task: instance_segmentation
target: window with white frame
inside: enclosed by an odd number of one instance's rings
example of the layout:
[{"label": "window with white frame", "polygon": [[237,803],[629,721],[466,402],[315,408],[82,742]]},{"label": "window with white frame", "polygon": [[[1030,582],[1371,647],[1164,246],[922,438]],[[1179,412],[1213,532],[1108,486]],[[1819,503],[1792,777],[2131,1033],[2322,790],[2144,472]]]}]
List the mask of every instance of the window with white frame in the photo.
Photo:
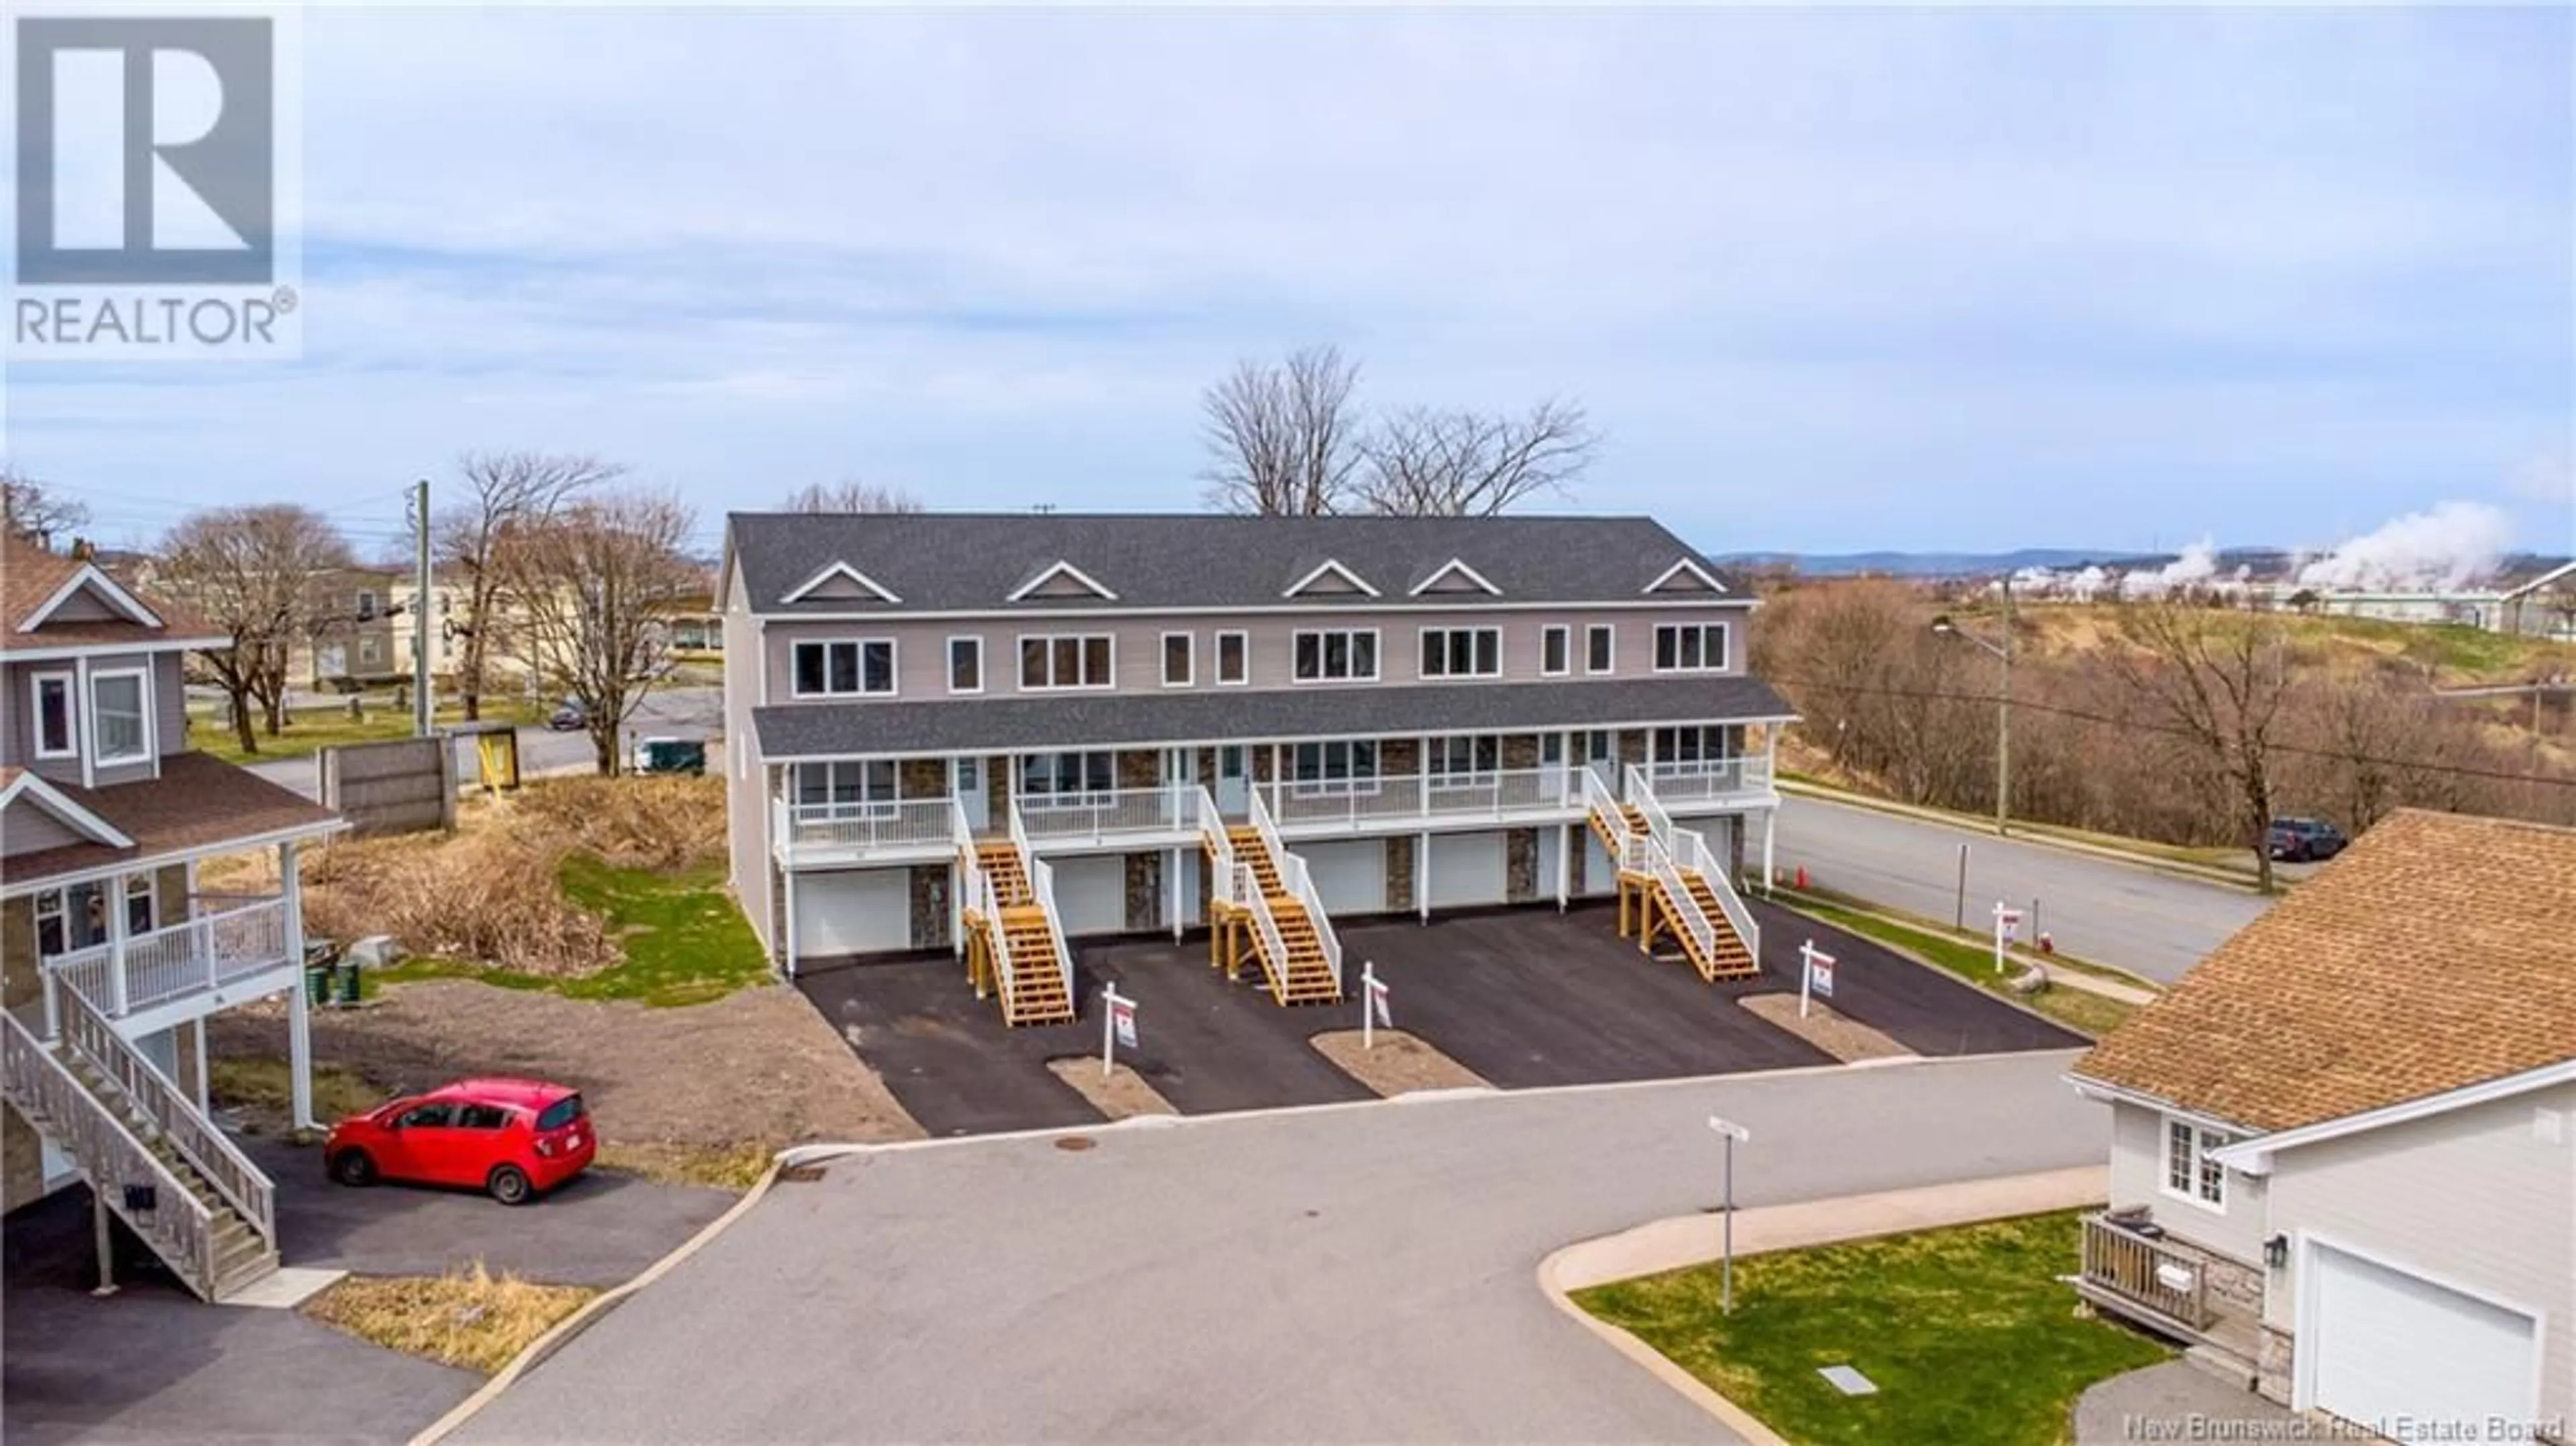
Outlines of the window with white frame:
[{"label": "window with white frame", "polygon": [[1727,665],[1727,625],[1723,623],[1659,624],[1655,630],[1655,672],[1722,671]]},{"label": "window with white frame", "polygon": [[1026,635],[1020,639],[1020,688],[1025,691],[1107,689],[1114,686],[1114,642],[1111,634]]},{"label": "window with white frame", "polygon": [[1585,670],[1591,674],[1605,674],[1613,671],[1615,659],[1615,627],[1609,624],[1594,624],[1587,627]]},{"label": "window with white frame", "polygon": [[959,636],[948,639],[948,690],[953,693],[971,694],[982,692],[983,639],[979,636]]},{"label": "window with white frame", "polygon": [[2225,1168],[2212,1156],[2229,1142],[2226,1135],[2197,1127],[2189,1121],[2168,1117],[2165,1152],[2165,1187],[2167,1192],[2221,1210],[2225,1204]]},{"label": "window with white frame", "polygon": [[373,667],[380,666],[382,661],[380,640],[374,636],[361,636],[359,643],[359,662],[362,667]]},{"label": "window with white frame", "polygon": [[1115,755],[1107,751],[1073,751],[1023,756],[1020,762],[1020,794],[1034,806],[1049,803],[1067,805],[1104,801],[1115,789]]},{"label": "window with white frame", "polygon": [[885,639],[799,642],[794,645],[792,683],[795,697],[885,696],[896,693],[895,643]]},{"label": "window with white frame", "polygon": [[1293,678],[1298,682],[1343,681],[1376,681],[1379,676],[1377,652],[1379,634],[1372,629],[1299,631],[1293,636]]},{"label": "window with white frame", "polygon": [[1423,629],[1421,636],[1422,654],[1421,676],[1427,678],[1447,678],[1500,677],[1501,673],[1501,634],[1498,628]]},{"label": "window with white frame", "polygon": [[74,710],[74,675],[67,673],[37,674],[32,681],[34,706],[32,712],[35,725],[34,752],[39,759],[77,756],[79,745]]},{"label": "window with white frame", "polygon": [[1291,752],[1291,775],[1293,791],[1302,796],[1379,792],[1377,743],[1370,740],[1325,741],[1296,744]]},{"label": "window with white frame", "polygon": [[1188,632],[1162,633],[1162,681],[1165,687],[1191,686],[1194,682],[1195,653],[1194,634]]},{"label": "window with white frame", "polygon": [[1571,628],[1566,625],[1549,625],[1543,629],[1541,671],[1543,676],[1563,676],[1571,671]]},{"label": "window with white frame", "polygon": [[1499,766],[1499,734],[1439,736],[1426,740],[1425,763],[1428,785],[1433,789],[1466,787],[1491,782]]},{"label": "window with white frame", "polygon": [[127,934],[132,936],[150,933],[157,927],[157,899],[154,876],[148,872],[128,875],[124,887]]},{"label": "window with white frame", "polygon": [[828,820],[883,818],[893,815],[898,797],[897,769],[892,759],[802,762],[794,765],[795,799],[804,818]]},{"label": "window with white frame", "polygon": [[1243,685],[1249,681],[1248,650],[1248,634],[1241,631],[1228,631],[1216,633],[1216,682],[1221,685]]},{"label": "window with white frame", "polygon": [[49,889],[35,895],[33,903],[36,951],[40,959],[55,956],[68,952],[69,944],[65,895],[61,889]]},{"label": "window with white frame", "polygon": [[1732,764],[1733,748],[1728,725],[1700,725],[1655,729],[1651,738],[1651,755],[1655,772],[1667,774],[1717,773]]},{"label": "window with white frame", "polygon": [[150,691],[146,674],[141,669],[109,671],[91,674],[90,725],[94,765],[104,767],[148,761],[151,755],[149,716]]}]

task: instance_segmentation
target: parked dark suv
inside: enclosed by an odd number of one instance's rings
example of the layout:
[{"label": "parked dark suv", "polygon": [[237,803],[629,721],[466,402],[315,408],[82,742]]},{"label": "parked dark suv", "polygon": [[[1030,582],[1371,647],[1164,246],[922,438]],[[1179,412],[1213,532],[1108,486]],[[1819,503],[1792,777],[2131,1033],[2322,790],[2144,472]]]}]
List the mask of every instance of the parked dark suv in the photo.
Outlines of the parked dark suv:
[{"label": "parked dark suv", "polygon": [[2309,862],[2330,859],[2346,847],[2348,840],[2336,826],[2323,820],[2278,817],[2271,822],[2267,834],[2266,849],[2272,860]]}]

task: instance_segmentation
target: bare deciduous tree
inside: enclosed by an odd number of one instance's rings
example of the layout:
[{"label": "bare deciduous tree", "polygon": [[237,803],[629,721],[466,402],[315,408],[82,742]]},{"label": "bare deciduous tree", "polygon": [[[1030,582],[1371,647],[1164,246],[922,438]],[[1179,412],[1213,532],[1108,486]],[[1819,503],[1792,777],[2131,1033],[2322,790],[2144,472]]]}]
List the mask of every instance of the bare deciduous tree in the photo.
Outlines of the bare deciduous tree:
[{"label": "bare deciduous tree", "polygon": [[674,665],[667,618],[689,598],[703,592],[704,575],[682,552],[693,525],[693,513],[668,492],[626,489],[582,498],[505,532],[494,563],[523,621],[513,645],[532,669],[555,680],[584,710],[600,773],[613,777],[622,771],[621,729],[633,710]]},{"label": "bare deciduous tree", "polygon": [[87,507],[75,499],[49,492],[43,483],[13,469],[0,466],[0,529],[40,548],[51,551],[59,534],[67,533],[86,525],[91,518]]},{"label": "bare deciduous tree", "polygon": [[[513,530],[542,522],[569,501],[624,474],[624,466],[589,455],[514,451],[469,453],[460,458],[457,472],[471,496],[459,503],[438,510],[432,535],[433,558],[463,574],[463,647],[455,675],[465,720],[477,720],[491,660],[511,647],[500,623],[510,610],[505,581],[495,559]],[[416,627],[433,626],[428,599],[420,599]]]},{"label": "bare deciduous tree", "polygon": [[273,504],[215,509],[189,515],[166,536],[160,550],[161,585],[177,601],[228,635],[229,645],[203,654],[230,704],[237,740],[244,753],[258,751],[249,708],[254,700],[262,706],[266,732],[274,737],[283,726],[289,655],[295,644],[314,634],[312,578],[351,564],[349,546],[321,514],[297,505]]},{"label": "bare deciduous tree", "polygon": [[1384,419],[1360,445],[1366,462],[1356,485],[1354,503],[1360,509],[1385,515],[1493,517],[1541,493],[1567,493],[1594,460],[1599,440],[1580,405],[1549,398],[1518,417],[1452,409],[1414,408]]},{"label": "bare deciduous tree", "polygon": [[2239,815],[2240,839],[2254,849],[2260,887],[2267,892],[2274,886],[2272,865],[2265,842],[2275,800],[2275,746],[2293,684],[2291,650],[2285,630],[2273,619],[2217,612],[2181,602],[2164,601],[2132,605],[2122,616],[2123,631],[2136,650],[2115,651],[2109,661],[2131,694],[2146,706],[2153,722],[2168,729],[2188,747],[2192,761],[2226,780]]},{"label": "bare deciduous tree", "polygon": [[1202,474],[1210,505],[1222,511],[1254,515],[1324,515],[1345,509],[1359,457],[1357,414],[1352,399],[1359,369],[1332,346],[1300,348],[1277,365],[1244,360],[1222,381],[1206,389],[1202,399],[1209,464]]},{"label": "bare deciduous tree", "polygon": [[889,514],[922,512],[925,508],[920,500],[902,489],[853,479],[846,479],[833,484],[812,483],[790,494],[781,509],[793,513],[820,514]]}]

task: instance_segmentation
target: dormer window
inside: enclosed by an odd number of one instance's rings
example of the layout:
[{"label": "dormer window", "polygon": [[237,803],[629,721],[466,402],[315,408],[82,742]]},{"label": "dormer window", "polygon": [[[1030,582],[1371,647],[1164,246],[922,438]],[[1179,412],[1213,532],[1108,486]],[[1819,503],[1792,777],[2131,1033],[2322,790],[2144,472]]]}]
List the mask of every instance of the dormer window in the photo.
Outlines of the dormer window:
[{"label": "dormer window", "polygon": [[32,715],[35,723],[34,752],[38,760],[77,757],[79,746],[74,711],[74,675],[67,672],[38,674],[32,679],[33,697]]},{"label": "dormer window", "polygon": [[152,756],[148,678],[142,668],[92,672],[91,678],[90,723],[94,766],[102,768],[148,762]]}]

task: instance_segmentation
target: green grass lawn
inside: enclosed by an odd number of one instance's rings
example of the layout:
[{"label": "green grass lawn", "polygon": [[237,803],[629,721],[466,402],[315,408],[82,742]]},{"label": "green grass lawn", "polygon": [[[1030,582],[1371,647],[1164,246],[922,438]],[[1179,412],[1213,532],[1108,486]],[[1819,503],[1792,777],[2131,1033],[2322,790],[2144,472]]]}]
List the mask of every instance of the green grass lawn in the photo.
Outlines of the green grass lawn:
[{"label": "green grass lawn", "polygon": [[[2054,1278],[2077,1267],[2080,1216],[2063,1212],[1748,1258],[1736,1262],[1734,1313],[1720,1313],[1720,1268],[1703,1266],[1579,1292],[1574,1300],[1598,1318],[1624,1328],[1792,1441],[1819,1445],[1954,1442],[1994,1446],[2051,1446],[2066,1439],[2072,1402],[2090,1383],[2167,1358],[2167,1349],[2141,1335],[2077,1315],[2075,1296]],[[1819,1367],[1850,1364],[1879,1387],[1876,1395],[1844,1397],[1818,1373]]]},{"label": "green grass lawn", "polygon": [[[326,747],[412,737],[412,715],[408,708],[395,709],[388,700],[372,700],[361,720],[350,719],[343,704],[289,710],[286,729],[274,737],[266,733],[263,724],[255,722],[256,753],[244,753],[234,732],[224,724],[221,710],[192,712],[189,739],[194,748],[235,764],[304,757]],[[545,710],[520,702],[486,701],[481,720],[522,725],[543,723]],[[464,722],[462,709],[451,705],[437,709],[435,722],[446,727]]]},{"label": "green grass lawn", "polygon": [[740,911],[724,891],[723,865],[712,863],[677,872],[612,867],[589,853],[567,856],[557,877],[571,901],[602,916],[625,952],[623,963],[584,977],[565,979],[433,958],[415,958],[371,974],[362,982],[369,994],[384,985],[447,977],[470,978],[499,987],[553,991],[575,999],[630,999],[661,1008],[708,1002],[769,978],[769,961]]},{"label": "green grass lawn", "polygon": [[2009,976],[1996,973],[1991,947],[1925,928],[1917,928],[1813,898],[1783,892],[1777,901],[1836,927],[1911,953],[1993,994],[2016,999],[2061,1024],[2096,1038],[2127,1018],[2137,1006],[2060,983],[2031,996],[2014,996],[2004,982]]}]

